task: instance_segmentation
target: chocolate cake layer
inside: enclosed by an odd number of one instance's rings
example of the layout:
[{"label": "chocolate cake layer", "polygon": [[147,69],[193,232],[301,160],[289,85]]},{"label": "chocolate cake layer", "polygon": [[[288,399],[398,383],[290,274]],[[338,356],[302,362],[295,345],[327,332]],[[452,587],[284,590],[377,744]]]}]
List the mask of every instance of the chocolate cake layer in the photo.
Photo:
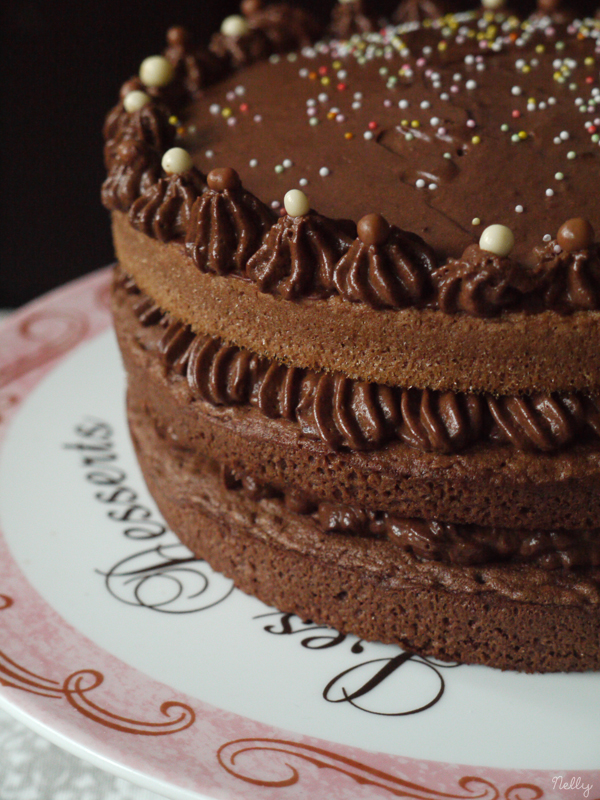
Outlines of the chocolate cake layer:
[{"label": "chocolate cake layer", "polygon": [[457,14],[411,26],[375,25],[355,3],[333,13],[329,39],[304,11],[252,1],[201,49],[182,28],[169,30],[167,51],[124,85],[104,127],[107,174],[101,197],[112,213],[114,241],[122,268],[135,282],[131,291],[118,279],[112,295],[116,330],[128,375],[128,415],[140,465],[160,508],[183,542],[246,590],[283,610],[363,636],[442,658],[529,671],[600,669],[600,247],[598,79],[600,24],[551,9],[522,21],[505,12]]},{"label": "chocolate cake layer", "polygon": [[323,533],[309,520],[286,509],[280,500],[254,500],[225,488],[217,475],[190,463],[189,456],[159,434],[144,410],[130,401],[130,425],[140,464],[150,489],[166,519],[185,544],[217,570],[234,579],[238,587],[281,610],[369,639],[398,644],[408,650],[440,658],[533,672],[596,669],[600,667],[600,618],[597,612],[598,591],[596,586],[567,573],[558,578],[543,570],[523,566],[467,568],[419,562],[392,543]]},{"label": "chocolate cake layer", "polygon": [[344,373],[350,378],[396,386],[504,394],[582,390],[591,394],[600,391],[600,349],[595,345],[600,337],[600,312],[579,312],[566,316],[550,311],[532,315],[521,312],[494,319],[481,319],[461,314],[451,315],[427,309],[378,310],[332,297],[324,300],[305,299],[294,302],[260,292],[253,283],[200,272],[179,243],[164,244],[132,228],[126,215],[116,211],[113,215],[114,243],[121,267],[164,309],[199,333],[210,333],[258,354],[294,366]]},{"label": "chocolate cake layer", "polygon": [[202,456],[217,457],[227,467],[280,489],[293,485],[313,500],[328,500],[388,512],[405,517],[435,518],[446,522],[531,529],[594,529],[600,512],[600,451],[595,443],[583,442],[564,453],[544,454],[517,451],[512,446],[491,444],[477,445],[466,452],[452,455],[419,451],[403,443],[392,443],[373,453],[336,451],[322,442],[303,435],[298,425],[286,419],[267,419],[258,409],[247,406],[216,406],[194,395],[186,378],[166,368],[158,351],[147,348],[147,332],[133,312],[131,298],[123,289],[114,292],[114,312],[116,329],[129,377],[131,397],[166,434]]}]

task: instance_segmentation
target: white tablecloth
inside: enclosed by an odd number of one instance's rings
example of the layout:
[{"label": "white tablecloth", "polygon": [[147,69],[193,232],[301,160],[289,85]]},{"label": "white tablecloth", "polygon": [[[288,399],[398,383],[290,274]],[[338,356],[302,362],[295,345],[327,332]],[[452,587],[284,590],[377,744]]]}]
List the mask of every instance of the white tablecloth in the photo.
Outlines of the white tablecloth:
[{"label": "white tablecloth", "polygon": [[63,751],[27,728],[0,708],[0,800],[163,800],[162,796],[135,786],[124,780],[110,775]]}]

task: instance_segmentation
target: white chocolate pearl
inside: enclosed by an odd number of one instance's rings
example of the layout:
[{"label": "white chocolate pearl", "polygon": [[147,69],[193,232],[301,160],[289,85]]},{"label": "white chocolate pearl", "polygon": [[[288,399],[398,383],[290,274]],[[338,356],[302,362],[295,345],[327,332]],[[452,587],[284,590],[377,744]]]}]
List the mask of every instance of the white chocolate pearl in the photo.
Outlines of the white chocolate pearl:
[{"label": "white chocolate pearl", "polygon": [[292,189],[285,194],[284,201],[285,209],[288,215],[294,217],[302,216],[308,213],[310,206],[308,198],[306,194],[300,190],[296,189]]},{"label": "white chocolate pearl", "polygon": [[492,10],[497,10],[501,8],[505,5],[505,0],[482,0],[482,5],[485,9]]},{"label": "white chocolate pearl", "polygon": [[486,228],[483,232],[480,239],[479,245],[481,249],[501,257],[507,256],[513,249],[515,242],[514,236],[512,232],[508,227],[499,224],[495,224]]},{"label": "white chocolate pearl", "polygon": [[249,25],[245,18],[239,15],[230,15],[223,20],[220,30],[223,35],[234,38],[238,38],[249,32]]},{"label": "white chocolate pearl", "polygon": [[151,100],[150,96],[144,92],[139,90],[135,90],[128,93],[123,100],[124,109],[129,113],[131,113],[139,110],[152,101]]},{"label": "white chocolate pearl", "polygon": [[179,174],[188,171],[193,165],[192,159],[190,155],[185,149],[178,147],[173,147],[164,153],[161,164],[164,171],[168,174]]},{"label": "white chocolate pearl", "polygon": [[143,60],[139,72],[139,77],[146,86],[153,87],[161,87],[165,86],[171,82],[174,76],[174,69],[171,63],[164,56],[157,55],[150,56]]}]

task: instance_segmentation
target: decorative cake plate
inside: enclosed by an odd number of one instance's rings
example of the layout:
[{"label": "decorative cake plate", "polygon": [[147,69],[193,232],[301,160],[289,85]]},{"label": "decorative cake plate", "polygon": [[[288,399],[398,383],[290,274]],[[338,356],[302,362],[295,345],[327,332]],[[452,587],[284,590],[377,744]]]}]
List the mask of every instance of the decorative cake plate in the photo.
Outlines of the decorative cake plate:
[{"label": "decorative cake plate", "polygon": [[76,755],[172,799],[368,800],[402,796],[424,800],[537,800],[541,798],[600,798],[600,673],[528,675],[440,662],[408,654],[395,647],[362,641],[276,611],[234,589],[231,582],[191,555],[166,527],[146,489],[133,454],[124,414],[124,377],[108,314],[110,273],[104,270],[59,290],[9,317],[0,330],[0,705],[34,729]]}]

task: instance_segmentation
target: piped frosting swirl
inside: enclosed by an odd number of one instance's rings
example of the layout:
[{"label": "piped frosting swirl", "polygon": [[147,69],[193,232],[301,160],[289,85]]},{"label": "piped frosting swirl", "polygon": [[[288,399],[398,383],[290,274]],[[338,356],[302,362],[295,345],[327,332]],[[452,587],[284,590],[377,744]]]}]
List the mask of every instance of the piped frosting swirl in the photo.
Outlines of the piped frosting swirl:
[{"label": "piped frosting swirl", "polygon": [[101,196],[103,204],[109,209],[127,212],[139,196],[145,192],[150,192],[160,179],[161,174],[160,157],[157,150],[149,144],[126,138],[114,146],[111,155],[112,162],[110,170],[102,186]]},{"label": "piped frosting swirl", "polygon": [[285,215],[272,227],[258,251],[248,261],[246,275],[255,282],[261,291],[279,294],[288,299],[294,299],[311,294],[331,294],[334,286],[334,270],[340,258],[350,247],[352,238],[348,231],[353,227],[330,220],[312,211],[304,215],[295,217]]},{"label": "piped frosting swirl", "polygon": [[[364,302],[371,306],[398,308],[421,305],[431,293],[431,276],[436,266],[436,260],[433,252],[419,236],[402,231],[393,225],[382,237],[360,235],[362,219],[359,223],[359,236],[335,266],[333,281],[341,297],[354,302]],[[367,233],[374,233],[368,228]]]},{"label": "piped frosting swirl", "polygon": [[132,225],[139,230],[164,242],[185,236],[188,229],[194,202],[202,193],[205,187],[204,178],[195,167],[185,173],[169,175],[161,178],[158,182],[145,189],[133,203],[129,211],[129,218]]},{"label": "piped frosting swirl", "polygon": [[[186,236],[186,251],[201,272],[210,272],[222,276],[234,271],[243,276],[248,260],[259,248],[262,241],[274,222],[274,217],[268,208],[251,194],[243,189],[234,170],[215,170],[208,174],[208,188],[198,197],[191,210]],[[224,172],[228,176],[223,179]]]},{"label": "piped frosting swirl", "polygon": [[506,308],[513,307],[518,303],[519,291],[516,286],[521,269],[508,258],[503,258],[483,250],[475,244],[466,249],[461,259],[451,259],[433,273],[432,280],[435,287],[438,307],[445,313],[453,314],[460,312],[479,317],[488,317],[496,315]]}]

